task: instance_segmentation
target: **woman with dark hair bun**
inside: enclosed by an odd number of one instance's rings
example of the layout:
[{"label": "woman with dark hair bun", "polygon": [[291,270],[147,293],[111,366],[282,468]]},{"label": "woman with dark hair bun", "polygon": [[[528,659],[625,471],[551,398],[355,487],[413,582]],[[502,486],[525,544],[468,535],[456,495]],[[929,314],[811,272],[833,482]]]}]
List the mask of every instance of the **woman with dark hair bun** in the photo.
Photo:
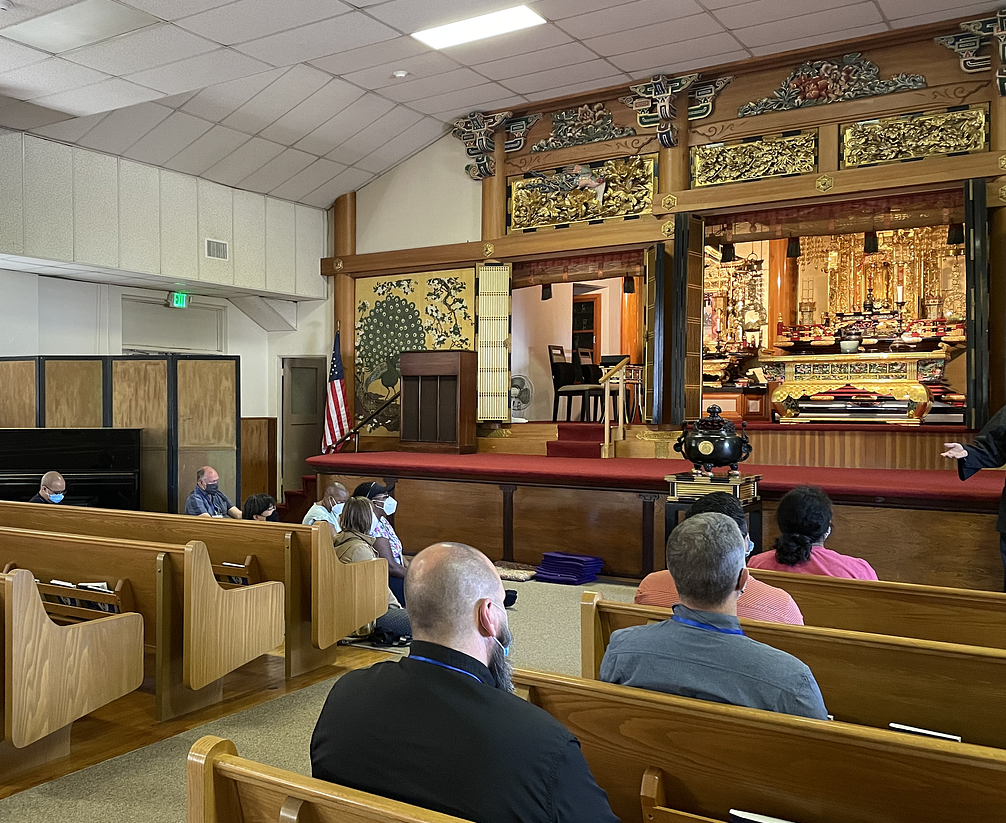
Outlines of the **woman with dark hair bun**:
[{"label": "woman with dark hair bun", "polygon": [[781,534],[774,542],[774,552],[766,552],[752,556],[747,563],[750,568],[762,569],[865,580],[878,580],[877,574],[867,561],[835,552],[824,547],[824,543],[832,530],[832,503],[826,494],[818,487],[802,486],[791,490],[780,501],[776,515]]}]

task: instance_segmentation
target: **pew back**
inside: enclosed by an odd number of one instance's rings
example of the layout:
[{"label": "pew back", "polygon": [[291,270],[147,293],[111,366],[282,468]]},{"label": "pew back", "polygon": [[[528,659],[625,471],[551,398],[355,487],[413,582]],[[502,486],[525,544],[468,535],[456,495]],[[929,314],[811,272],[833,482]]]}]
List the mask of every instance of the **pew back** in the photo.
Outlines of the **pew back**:
[{"label": "pew back", "polygon": [[187,764],[187,823],[366,823],[464,823],[461,819],[272,767],[239,757],[232,741],[206,735],[197,741],[189,752]]},{"label": "pew back", "polygon": [[915,823],[922,821],[993,820],[1006,808],[1006,752],[991,748],[931,740],[836,722],[818,721],[561,676],[521,670],[515,673],[514,682],[529,699],[564,724],[579,740],[590,769],[623,823],[643,822],[639,793],[645,771],[653,766],[667,774],[667,804],[686,813],[726,821],[729,808],[739,808],[802,823]]},{"label": "pew back", "polygon": [[799,606],[808,625],[917,638],[936,641],[1006,649],[1006,593],[991,592],[882,581],[863,581],[767,570],[751,569],[751,574],[763,582],[787,591]]},{"label": "pew back", "polygon": [[[987,648],[805,626],[796,626],[741,620],[745,633],[751,638],[794,655],[810,667],[820,687],[829,711],[837,720],[881,728],[895,722],[961,736],[964,742],[1006,748],[1006,651]],[[674,613],[670,609],[604,601],[595,593],[585,592],[581,604],[582,677],[597,680],[603,655],[614,630],[666,620]]]}]

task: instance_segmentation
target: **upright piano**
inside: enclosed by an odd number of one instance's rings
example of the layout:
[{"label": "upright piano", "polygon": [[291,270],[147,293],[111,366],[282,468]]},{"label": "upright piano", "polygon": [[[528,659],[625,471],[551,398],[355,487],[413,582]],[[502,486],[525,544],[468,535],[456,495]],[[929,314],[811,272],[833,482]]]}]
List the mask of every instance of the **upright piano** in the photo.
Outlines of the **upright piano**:
[{"label": "upright piano", "polygon": [[48,471],[57,471],[65,477],[67,488],[64,503],[69,505],[136,510],[140,507],[140,428],[91,428],[85,429],[23,428],[19,429],[0,429],[0,500],[27,501],[38,492],[42,475]]}]

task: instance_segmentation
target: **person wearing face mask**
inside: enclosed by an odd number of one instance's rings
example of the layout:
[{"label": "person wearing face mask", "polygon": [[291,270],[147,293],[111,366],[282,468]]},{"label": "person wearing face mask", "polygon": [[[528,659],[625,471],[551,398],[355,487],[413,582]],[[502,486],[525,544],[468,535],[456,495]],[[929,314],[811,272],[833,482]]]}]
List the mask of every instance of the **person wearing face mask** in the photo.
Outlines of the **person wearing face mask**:
[{"label": "person wearing face mask", "polygon": [[504,589],[494,566],[481,552],[462,543],[437,543],[416,554],[405,579],[414,641],[409,656],[347,673],[335,683],[325,703],[312,736],[310,751],[313,777],[482,823],[617,823],[604,792],[596,785],[574,735],[544,710],[512,694],[508,653],[511,636],[503,603]]},{"label": "person wearing face mask", "polygon": [[749,559],[747,566],[751,568],[864,580],[878,580],[877,573],[866,560],[841,554],[825,547],[824,543],[832,531],[832,504],[826,493],[817,487],[801,486],[790,490],[780,501],[776,514],[780,535],[774,542],[774,551],[764,552]]},{"label": "person wearing face mask", "polygon": [[[737,600],[737,617],[797,625],[805,625],[802,613],[794,600],[787,592],[751,577],[744,591]],[[713,492],[698,499],[689,509],[686,516],[691,517],[700,513],[717,512],[723,514],[734,520],[747,544],[747,554],[753,550],[754,545],[749,536],[746,517],[740,501],[734,496],[725,492]],[[642,581],[636,592],[635,600],[637,604],[670,608],[679,602],[678,591],[670,572],[665,569],[650,574]]]},{"label": "person wearing face mask", "polygon": [[59,504],[64,500],[66,486],[65,481],[61,474],[55,471],[50,471],[43,475],[41,479],[39,492],[28,501],[32,503]]},{"label": "person wearing face mask", "polygon": [[394,487],[386,487],[375,481],[369,481],[358,485],[353,493],[353,497],[364,497],[372,503],[372,518],[370,536],[384,539],[390,548],[391,555],[387,558],[389,562],[389,581],[392,591],[402,604],[406,606],[406,595],[404,589],[404,580],[408,562],[404,556],[402,543],[389,519],[397,509],[397,500],[390,495]]},{"label": "person wearing face mask", "polygon": [[196,477],[196,486],[186,499],[183,511],[187,515],[222,518],[228,516],[235,519],[242,519],[242,513],[219,488],[219,474],[213,467],[205,466],[197,470]]},{"label": "person wearing face mask", "polygon": [[332,482],[326,486],[323,497],[311,506],[302,521],[303,525],[310,525],[318,521],[323,521],[329,524],[333,537],[340,531],[339,518],[345,504],[349,497],[348,491],[342,483]]},{"label": "person wearing face mask", "polygon": [[278,522],[279,520],[275,499],[269,495],[264,493],[249,496],[246,500],[242,512],[242,519],[266,522]]}]

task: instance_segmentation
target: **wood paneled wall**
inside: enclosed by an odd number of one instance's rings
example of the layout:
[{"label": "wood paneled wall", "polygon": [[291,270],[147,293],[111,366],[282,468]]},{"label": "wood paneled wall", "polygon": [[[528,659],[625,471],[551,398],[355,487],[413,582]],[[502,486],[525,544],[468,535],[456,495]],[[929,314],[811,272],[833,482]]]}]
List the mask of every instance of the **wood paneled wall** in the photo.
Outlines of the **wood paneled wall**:
[{"label": "wood paneled wall", "polygon": [[47,428],[99,428],[103,426],[103,359],[76,359],[68,360],[46,359],[44,373],[45,395],[45,424]]},{"label": "wood paneled wall", "polygon": [[277,498],[277,419],[273,417],[241,418],[241,465],[242,493],[245,498],[254,494],[265,493]]},{"label": "wood paneled wall", "polygon": [[36,361],[32,360],[20,360],[0,361],[0,428],[36,428]]},{"label": "wood paneled wall", "polygon": [[112,361],[112,427],[141,428],[141,505],[145,511],[167,511],[168,493],[168,362],[163,359],[118,359]]}]

